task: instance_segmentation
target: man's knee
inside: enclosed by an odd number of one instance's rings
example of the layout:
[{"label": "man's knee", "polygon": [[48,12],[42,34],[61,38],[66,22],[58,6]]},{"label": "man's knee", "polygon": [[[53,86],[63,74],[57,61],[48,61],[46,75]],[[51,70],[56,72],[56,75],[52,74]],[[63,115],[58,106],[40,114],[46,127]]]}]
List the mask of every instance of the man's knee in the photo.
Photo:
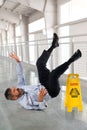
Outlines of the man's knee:
[{"label": "man's knee", "polygon": [[38,59],[36,63],[37,68],[44,67],[45,67],[45,62],[43,58],[42,57],[38,58]]},{"label": "man's knee", "polygon": [[57,89],[59,90],[52,92],[54,91],[49,92],[50,96],[53,98],[54,98],[58,96],[60,92],[60,88]]},{"label": "man's knee", "polygon": [[47,65],[46,64],[47,59],[47,55],[48,55],[46,50],[44,50],[42,54],[37,60],[36,65],[38,67]]}]

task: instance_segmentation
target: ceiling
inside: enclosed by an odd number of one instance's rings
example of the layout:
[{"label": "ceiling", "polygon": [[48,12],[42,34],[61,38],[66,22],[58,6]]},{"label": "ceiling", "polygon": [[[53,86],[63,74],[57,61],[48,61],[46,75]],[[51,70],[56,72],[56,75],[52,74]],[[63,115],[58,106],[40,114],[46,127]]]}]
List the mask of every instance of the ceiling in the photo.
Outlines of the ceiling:
[{"label": "ceiling", "polygon": [[[30,5],[29,0],[0,0],[0,29],[6,29],[6,26],[5,25],[9,23],[19,23],[20,19],[22,15],[27,16],[28,16],[28,17],[37,12],[38,12],[38,10],[30,7]],[[31,0],[33,1],[35,0]]]},{"label": "ceiling", "polygon": [[22,4],[23,3],[20,3],[15,0],[4,0],[4,2],[2,6],[0,7],[8,11],[10,11],[16,14],[20,14],[23,15],[28,16],[32,13],[36,11],[36,10],[30,7],[29,8],[29,3],[27,6]]}]

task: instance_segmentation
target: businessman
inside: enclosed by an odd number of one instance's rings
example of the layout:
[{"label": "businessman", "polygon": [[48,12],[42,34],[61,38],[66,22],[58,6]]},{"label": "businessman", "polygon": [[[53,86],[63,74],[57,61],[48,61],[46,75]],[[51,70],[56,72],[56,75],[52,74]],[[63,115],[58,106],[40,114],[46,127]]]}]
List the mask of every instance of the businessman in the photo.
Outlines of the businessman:
[{"label": "businessman", "polygon": [[58,95],[60,91],[59,78],[68,68],[71,64],[73,62],[80,58],[82,55],[81,51],[78,49],[67,61],[50,72],[50,71],[46,66],[48,60],[53,50],[57,47],[59,47],[59,42],[58,44],[59,39],[56,33],[54,33],[52,43],[49,49],[48,50],[44,50],[40,57],[37,60],[36,64],[38,72],[38,76],[40,84],[36,85],[26,85],[25,82],[23,71],[23,70],[20,59],[19,58],[15,53],[10,53],[10,57],[16,60],[17,64],[17,72],[18,82],[17,87],[11,87],[7,88],[4,94],[6,98],[6,99],[11,100],[16,100],[23,108],[28,109],[40,110],[44,110],[47,106],[46,102],[51,99],[57,96],[59,96]]}]

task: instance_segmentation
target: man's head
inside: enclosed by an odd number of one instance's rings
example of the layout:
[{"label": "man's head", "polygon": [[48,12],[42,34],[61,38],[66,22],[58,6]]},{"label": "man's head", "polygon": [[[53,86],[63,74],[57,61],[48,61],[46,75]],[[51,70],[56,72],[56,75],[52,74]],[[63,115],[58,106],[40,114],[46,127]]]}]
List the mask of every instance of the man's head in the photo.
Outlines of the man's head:
[{"label": "man's head", "polygon": [[24,90],[19,88],[13,87],[9,88],[7,88],[4,94],[6,98],[6,99],[11,100],[16,100],[24,94]]}]

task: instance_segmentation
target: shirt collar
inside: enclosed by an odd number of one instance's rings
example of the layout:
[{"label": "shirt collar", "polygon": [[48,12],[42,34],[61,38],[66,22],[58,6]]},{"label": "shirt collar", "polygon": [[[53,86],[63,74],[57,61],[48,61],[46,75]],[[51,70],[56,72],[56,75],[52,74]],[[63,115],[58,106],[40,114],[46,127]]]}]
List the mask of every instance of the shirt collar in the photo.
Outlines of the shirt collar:
[{"label": "shirt collar", "polygon": [[18,102],[22,100],[24,98],[25,94],[24,94],[16,100],[18,101]]}]

